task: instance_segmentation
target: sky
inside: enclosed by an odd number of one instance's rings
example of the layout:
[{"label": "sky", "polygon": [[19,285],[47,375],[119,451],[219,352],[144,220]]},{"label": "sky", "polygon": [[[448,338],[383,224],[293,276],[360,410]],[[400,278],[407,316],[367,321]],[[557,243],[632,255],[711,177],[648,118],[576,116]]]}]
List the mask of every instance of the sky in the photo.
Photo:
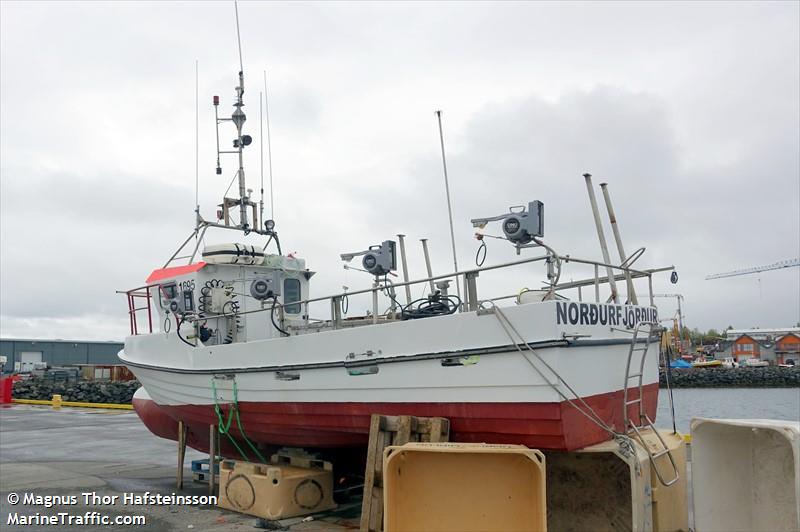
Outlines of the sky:
[{"label": "sky", "polygon": [[[607,181],[627,253],[646,247],[638,268],[675,266],[680,278],[674,286],[666,273],[653,278],[656,294],[682,294],[685,325],[691,328],[788,327],[800,322],[800,267],[709,281],[707,275],[800,257],[800,2],[346,3],[240,2],[239,6],[247,120],[243,129],[255,139],[244,155],[248,188],[260,191],[259,102],[267,76],[276,228],[284,249],[306,259],[315,297],[370,286],[368,274],[344,270],[339,256],[405,233],[412,279],[426,276],[419,239],[429,238],[434,274],[453,270],[436,110],[442,113],[459,268],[473,267],[478,243],[469,219],[497,215],[536,199],[545,203],[545,241],[562,255],[602,259],[582,173],[592,173],[607,238],[613,240],[598,184]],[[0,337],[121,340],[129,333],[125,290],[143,285],[149,273],[163,264],[194,228],[196,131],[201,213],[210,220],[236,169],[232,156],[222,156],[223,175],[216,175],[213,95],[221,96],[220,114],[231,112],[239,65],[233,2],[22,2],[0,1]],[[478,296],[489,297],[540,286],[546,272],[540,264],[480,275]],[[516,259],[511,243],[489,238],[486,265]],[[676,315],[676,297],[656,299],[662,319]],[[590,277],[593,271],[569,264],[561,275],[564,280]],[[235,135],[231,125],[221,125],[220,142],[225,148]],[[198,64],[199,128],[195,124],[195,68]],[[231,241],[233,232],[208,236],[207,243]],[[352,313],[367,308],[369,302],[355,300]],[[252,234],[234,241],[259,242]],[[502,234],[496,223],[486,233]],[[523,249],[523,258],[541,252]]]}]

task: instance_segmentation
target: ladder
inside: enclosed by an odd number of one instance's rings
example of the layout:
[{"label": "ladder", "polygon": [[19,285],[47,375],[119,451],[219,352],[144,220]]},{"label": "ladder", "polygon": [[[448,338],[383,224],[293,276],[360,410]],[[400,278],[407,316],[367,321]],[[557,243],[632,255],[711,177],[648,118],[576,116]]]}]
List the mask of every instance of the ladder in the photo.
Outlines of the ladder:
[{"label": "ladder", "polygon": [[[670,486],[679,480],[679,472],[674,457],[663,439],[645,410],[643,399],[643,380],[647,355],[656,323],[644,321],[636,324],[631,332],[632,337],[627,359],[625,378],[623,392],[623,411],[624,429],[626,433],[632,433],[648,454],[649,459],[659,481],[665,486]],[[666,480],[657,462],[663,455],[668,457],[672,471],[671,478]],[[652,449],[645,440],[642,433],[642,429],[650,429],[658,441],[656,450]],[[629,406],[638,405],[638,416],[632,419],[629,415]],[[632,382],[638,389],[638,394],[635,398],[631,399]],[[638,368],[631,366],[636,360],[636,353],[642,353],[638,359]],[[638,340],[641,333],[647,333],[643,343]]]}]

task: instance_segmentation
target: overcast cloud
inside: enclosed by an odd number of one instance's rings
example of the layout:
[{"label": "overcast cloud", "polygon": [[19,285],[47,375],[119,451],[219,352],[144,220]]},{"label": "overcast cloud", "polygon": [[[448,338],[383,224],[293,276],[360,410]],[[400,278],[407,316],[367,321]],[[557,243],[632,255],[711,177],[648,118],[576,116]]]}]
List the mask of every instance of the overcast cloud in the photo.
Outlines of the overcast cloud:
[{"label": "overcast cloud", "polygon": [[[366,274],[343,271],[339,255],[406,233],[412,278],[424,276],[419,238],[429,237],[436,273],[452,269],[435,111],[442,108],[460,266],[472,266],[477,245],[468,219],[498,214],[537,198],[546,204],[545,240],[563,254],[601,258],[581,173],[592,172],[596,184],[608,181],[627,251],[647,247],[639,267],[677,266],[681,281],[673,287],[665,274],[654,283],[657,293],[682,293],[687,326],[701,328],[792,326],[800,320],[800,267],[705,282],[705,275],[800,257],[800,6],[797,2],[622,3],[244,3],[239,5],[246,81],[246,131],[257,139],[247,154],[248,187],[259,189],[258,110],[264,70],[268,71],[277,224],[285,250],[299,253],[317,273],[311,285],[315,296],[369,285]],[[194,223],[195,59],[200,65],[200,196],[203,214],[210,219],[235,170],[233,159],[223,159],[223,176],[214,175],[215,158],[212,95],[220,94],[224,114],[231,111],[238,63],[232,2],[3,2],[0,6],[0,335],[7,337],[121,340],[127,332],[126,301],[114,291],[140,286],[190,232]],[[480,295],[537,286],[544,273],[538,265],[519,270],[519,276],[483,275]],[[511,244],[490,238],[487,264],[515,258]],[[675,300],[657,300],[663,318],[675,313]],[[566,278],[588,276],[592,271],[569,267]],[[221,142],[227,147],[234,130],[222,129]]]}]

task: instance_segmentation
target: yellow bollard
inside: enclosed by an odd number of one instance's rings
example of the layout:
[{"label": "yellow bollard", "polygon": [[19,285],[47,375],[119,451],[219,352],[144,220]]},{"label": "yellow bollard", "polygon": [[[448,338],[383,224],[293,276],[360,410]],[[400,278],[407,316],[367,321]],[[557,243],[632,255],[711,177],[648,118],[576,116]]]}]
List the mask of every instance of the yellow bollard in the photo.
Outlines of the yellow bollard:
[{"label": "yellow bollard", "polygon": [[55,409],[60,409],[62,405],[62,398],[60,394],[54,394],[52,398],[52,407]]}]

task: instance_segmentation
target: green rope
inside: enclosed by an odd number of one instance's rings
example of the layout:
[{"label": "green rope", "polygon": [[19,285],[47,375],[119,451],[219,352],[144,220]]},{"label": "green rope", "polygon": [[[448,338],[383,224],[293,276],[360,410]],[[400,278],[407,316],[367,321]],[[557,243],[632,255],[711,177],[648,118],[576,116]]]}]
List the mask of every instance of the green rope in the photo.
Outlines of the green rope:
[{"label": "green rope", "polygon": [[211,380],[213,396],[215,404],[215,410],[218,420],[218,433],[226,435],[239,454],[241,456],[247,461],[249,461],[246,455],[239,446],[237,442],[229,435],[229,429],[233,416],[234,407],[230,411],[229,409],[227,423],[224,422],[222,413],[217,396],[214,378]]},{"label": "green rope", "polygon": [[239,413],[238,402],[238,387],[235,378],[233,382],[233,402],[228,412],[227,421],[224,421],[222,410],[218,401],[217,392],[213,376],[211,381],[213,397],[215,405],[215,410],[218,420],[218,432],[227,436],[239,454],[248,462],[250,461],[247,456],[230,433],[230,427],[234,416],[241,436],[256,456],[260,459],[263,464],[268,462],[247,436],[243,428]]},{"label": "green rope", "polygon": [[222,435],[228,432],[230,425],[232,421],[232,410],[230,410],[228,414],[228,418],[227,422],[223,422],[223,415],[219,404],[217,401],[217,392],[215,384],[213,377],[211,381],[213,397],[215,402],[215,412],[218,419],[218,423],[219,431]]}]

